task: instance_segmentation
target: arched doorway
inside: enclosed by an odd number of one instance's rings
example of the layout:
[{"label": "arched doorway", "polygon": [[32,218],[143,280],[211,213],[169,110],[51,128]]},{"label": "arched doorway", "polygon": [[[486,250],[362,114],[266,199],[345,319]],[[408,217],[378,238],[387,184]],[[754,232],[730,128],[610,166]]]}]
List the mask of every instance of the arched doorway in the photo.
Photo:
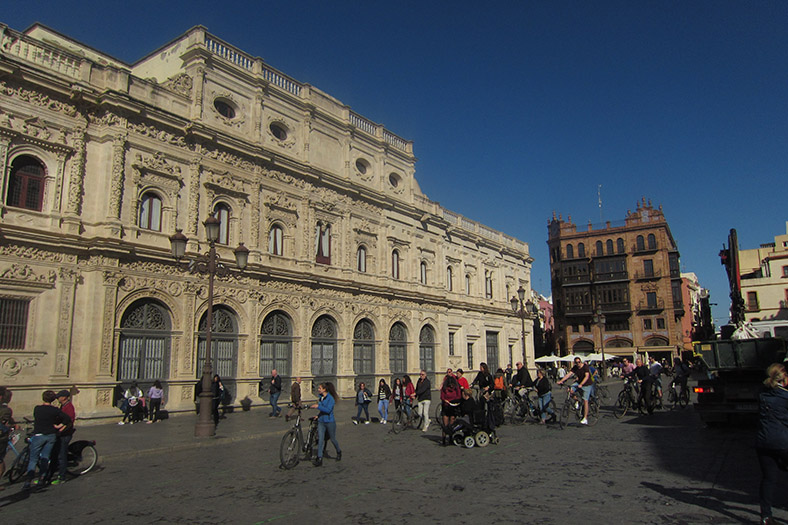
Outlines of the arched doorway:
[{"label": "arched doorway", "polygon": [[426,325],[420,330],[419,343],[419,365],[421,370],[425,370],[433,388],[437,387],[435,380],[435,332],[431,325]]},{"label": "arched doorway", "polygon": [[317,385],[323,382],[332,382],[336,387],[337,381],[337,326],[334,320],[329,316],[325,315],[318,318],[313,325],[311,335],[311,372],[313,376],[313,393],[317,392]]},{"label": "arched doorway", "polygon": [[389,364],[390,372],[392,377],[391,384],[393,384],[395,378],[404,376],[407,372],[407,329],[403,323],[397,322],[391,327],[389,337]]},{"label": "arched doorway", "polygon": [[266,316],[261,326],[260,341],[260,354],[259,373],[261,378],[270,377],[274,368],[282,378],[282,388],[286,397],[289,393],[289,386],[292,369],[292,357],[293,335],[291,318],[283,311],[275,311]]},{"label": "arched doorway", "polygon": [[152,299],[142,299],[133,303],[123,314],[120,325],[121,330],[119,344],[117,378],[123,385],[136,381],[146,387],[158,379],[164,382],[169,378],[170,343],[171,335],[171,319],[166,307]]},{"label": "arched doorway", "polygon": [[358,322],[354,330],[353,343],[353,358],[354,372],[356,375],[356,385],[360,382],[365,382],[372,391],[374,387],[374,355],[375,345],[374,341],[375,337],[374,326],[371,321],[366,318]]},{"label": "arched doorway", "polygon": [[[213,320],[211,332],[211,352],[212,374],[218,374],[224,386],[228,389],[233,398],[237,392],[235,381],[237,371],[238,337],[238,325],[235,313],[225,306],[219,305],[213,308]],[[201,379],[205,358],[205,349],[206,345],[205,332],[207,325],[207,311],[201,318],[199,325],[198,340],[198,351],[196,377]]]},{"label": "arched doorway", "polygon": [[594,343],[590,341],[586,340],[579,340],[573,344],[572,350],[575,355],[579,354],[584,355],[594,352]]}]

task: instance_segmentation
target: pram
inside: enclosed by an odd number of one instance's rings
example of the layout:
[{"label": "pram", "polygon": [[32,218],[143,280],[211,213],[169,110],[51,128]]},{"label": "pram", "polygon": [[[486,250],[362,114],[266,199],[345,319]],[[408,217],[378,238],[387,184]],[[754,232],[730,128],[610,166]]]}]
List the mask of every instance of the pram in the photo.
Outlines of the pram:
[{"label": "pram", "polygon": [[453,444],[470,448],[475,446],[484,447],[491,443],[498,444],[499,440],[495,431],[496,426],[494,412],[494,405],[498,400],[481,398],[483,400],[476,405],[476,409],[472,414],[456,419],[451,428],[449,433]]}]

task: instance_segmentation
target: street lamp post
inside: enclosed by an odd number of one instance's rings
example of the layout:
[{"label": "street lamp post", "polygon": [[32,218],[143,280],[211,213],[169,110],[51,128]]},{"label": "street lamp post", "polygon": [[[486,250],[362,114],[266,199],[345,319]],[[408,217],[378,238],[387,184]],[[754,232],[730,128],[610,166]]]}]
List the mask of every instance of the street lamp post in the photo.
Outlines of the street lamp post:
[{"label": "street lamp post", "polygon": [[[206,342],[206,354],[202,372],[201,389],[199,396],[199,414],[195,429],[195,437],[212,437],[215,433],[215,426],[212,420],[212,391],[211,384],[212,366],[211,357],[213,314],[213,299],[214,279],[217,274],[225,274],[229,269],[220,263],[216,251],[215,244],[219,237],[221,221],[211,214],[204,222],[209,248],[207,255],[198,255],[194,261],[189,263],[189,271],[206,274],[209,276],[208,289],[205,338]],[[170,237],[172,254],[178,262],[185,256],[188,239],[180,229],[176,229],[176,233]],[[240,242],[234,252],[237,266],[242,270],[247,266],[249,250]]]},{"label": "street lamp post", "polygon": [[525,335],[525,324],[524,322],[526,318],[531,318],[535,307],[532,301],[525,301],[525,291],[521,285],[517,291],[517,296],[513,296],[510,301],[514,314],[521,319],[521,330],[523,359],[523,364],[527,369],[527,357]]},{"label": "street lamp post", "polygon": [[605,357],[604,342],[604,330],[606,318],[598,306],[593,316],[593,322],[599,326],[600,340],[600,344],[602,359],[602,378],[605,379],[606,377],[607,366]]}]

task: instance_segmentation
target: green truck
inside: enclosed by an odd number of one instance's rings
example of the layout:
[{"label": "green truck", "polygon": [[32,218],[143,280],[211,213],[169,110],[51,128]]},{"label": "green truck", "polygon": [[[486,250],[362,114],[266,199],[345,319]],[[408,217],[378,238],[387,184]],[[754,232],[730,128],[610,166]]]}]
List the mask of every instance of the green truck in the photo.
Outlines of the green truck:
[{"label": "green truck", "polygon": [[758,413],[758,397],[762,387],[762,383],[766,376],[765,371],[770,364],[784,361],[786,357],[786,346],[783,338],[760,338],[756,339],[721,340],[695,343],[696,362],[706,373],[707,379],[700,379],[694,389],[698,399],[694,406],[696,411],[707,425],[730,423],[755,419]]}]

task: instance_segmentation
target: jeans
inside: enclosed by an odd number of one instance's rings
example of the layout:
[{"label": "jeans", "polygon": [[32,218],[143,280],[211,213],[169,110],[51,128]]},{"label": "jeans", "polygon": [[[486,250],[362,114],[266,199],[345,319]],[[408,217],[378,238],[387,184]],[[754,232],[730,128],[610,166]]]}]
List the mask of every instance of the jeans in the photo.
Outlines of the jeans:
[{"label": "jeans", "polygon": [[322,460],[325,443],[325,438],[326,432],[334,447],[337,453],[342,453],[336,438],[336,421],[328,422],[318,421],[318,444],[317,457]]},{"label": "jeans", "polygon": [[357,413],[356,420],[360,422],[360,418],[362,410],[362,408],[365,413],[366,417],[366,421],[369,421],[369,416],[368,407],[369,403],[365,402],[358,404],[358,408]]},{"label": "jeans", "polygon": [[47,476],[51,452],[57,438],[57,434],[39,434],[32,437],[30,447],[30,458],[28,463],[27,472],[28,478],[33,478],[37,464],[39,467],[40,476]]},{"label": "jeans", "polygon": [[431,400],[425,400],[423,401],[419,401],[418,404],[419,415],[422,416],[423,426],[423,430],[427,429],[430,421],[429,418],[429,412]]},{"label": "jeans", "polygon": [[159,413],[161,405],[162,399],[160,398],[153,398],[150,400],[149,417],[149,421],[157,421],[159,418]]},{"label": "jeans", "polygon": [[58,451],[58,462],[59,470],[58,474],[60,479],[65,479],[67,470],[68,451],[68,447],[73,436],[69,435],[67,436],[60,436],[57,441],[58,441],[59,450]]},{"label": "jeans", "polygon": [[756,450],[762,476],[759,489],[760,507],[760,515],[762,519],[772,517],[772,506],[774,489],[777,484],[780,467],[778,465],[778,459],[788,460],[788,453],[785,451],[764,449],[758,448]]},{"label": "jeans", "polygon": [[554,415],[552,408],[550,408],[549,404],[552,399],[552,395],[551,391],[546,393],[538,398],[538,405],[542,421],[547,420],[547,414]]},{"label": "jeans", "polygon": [[381,416],[382,421],[387,421],[388,417],[388,413],[389,405],[390,401],[388,399],[384,399],[379,401],[378,406],[378,411]]},{"label": "jeans", "polygon": [[270,395],[270,404],[272,409],[271,416],[277,416],[282,410],[277,406],[278,400],[281,394],[281,390],[280,392],[272,393]]}]

